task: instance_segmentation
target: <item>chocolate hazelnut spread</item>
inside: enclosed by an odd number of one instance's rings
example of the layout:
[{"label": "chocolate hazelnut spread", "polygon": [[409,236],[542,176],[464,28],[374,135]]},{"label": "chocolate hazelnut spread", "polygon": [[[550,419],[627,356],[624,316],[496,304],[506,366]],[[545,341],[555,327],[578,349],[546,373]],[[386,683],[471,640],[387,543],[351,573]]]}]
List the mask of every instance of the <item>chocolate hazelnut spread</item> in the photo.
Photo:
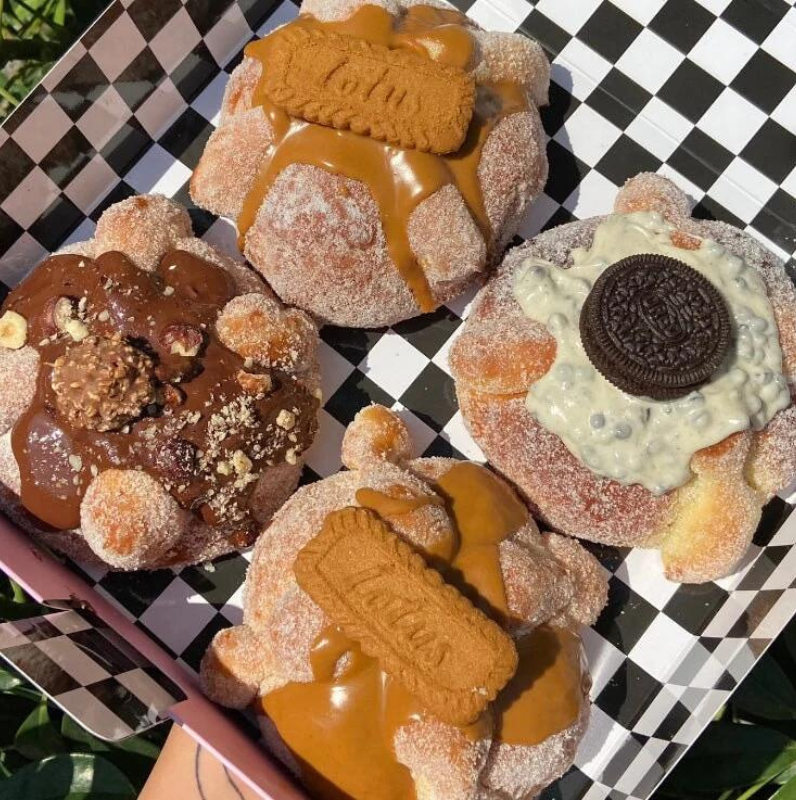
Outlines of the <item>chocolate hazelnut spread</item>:
[{"label": "chocolate hazelnut spread", "polygon": [[[237,376],[259,370],[220,343],[214,328],[220,310],[236,293],[232,278],[222,269],[182,250],[167,252],[154,272],[141,271],[119,252],[107,252],[95,260],[68,254],[47,259],[8,298],[4,307],[22,315],[28,322],[28,342],[41,356],[35,399],[12,429],[12,445],[21,475],[21,500],[26,509],[52,528],[67,530],[80,526],[80,503],[93,477],[108,468],[141,469],[157,478],[182,507],[225,532],[242,547],[255,526],[247,503],[261,470],[285,460],[288,451],[301,452],[314,437],[317,400],[291,375],[272,370],[261,383],[241,382]],[[275,423],[287,411],[296,419],[289,432]],[[55,308],[68,315],[71,307],[73,320],[55,319]]]},{"label": "chocolate hazelnut spread", "polygon": [[[377,660],[366,655],[334,625],[323,630],[315,641],[310,657],[314,680],[308,683],[290,683],[262,698],[262,710],[271,718],[299,764],[301,779],[315,796],[329,800],[414,800],[416,795],[411,773],[396,758],[393,741],[400,728],[427,717],[426,710],[401,684],[382,670]],[[534,745],[572,725],[578,717],[588,688],[588,673],[579,636],[564,629],[542,625],[516,643],[520,658],[518,670],[487,713],[473,724],[459,729],[470,740],[493,737],[514,745]],[[438,543],[426,556],[429,560],[440,559],[448,566],[440,571],[495,617],[505,619],[509,613],[499,559],[499,544],[528,522],[528,512],[510,490],[486,469],[470,462],[454,465],[436,482],[456,525],[455,541]],[[357,503],[384,516],[395,516],[438,501],[434,496],[401,496],[361,488],[356,494]]]},{"label": "chocolate hazelnut spread", "polygon": [[[456,185],[487,243],[491,241],[491,228],[482,195],[478,174],[482,151],[490,132],[504,116],[528,109],[528,99],[522,87],[508,82],[477,86],[474,113],[463,145],[454,153],[441,155],[393,146],[363,135],[294,118],[269,99],[260,80],[252,104],[261,107],[270,121],[274,138],[237,221],[241,245],[276,177],[288,166],[295,163],[315,166],[368,185],[379,207],[387,246],[395,265],[413,293],[421,311],[431,311],[436,305],[422,267],[415,258],[409,242],[408,225],[412,211],[423,201],[448,184]],[[343,22],[323,23],[306,14],[285,26],[330,31],[394,49],[407,49],[443,64],[464,69],[472,62],[475,45],[466,16],[457,11],[421,5],[412,6],[401,16],[394,16],[381,7],[366,4]],[[261,62],[263,75],[268,69],[269,53],[276,40],[272,35],[246,46],[246,55]]]}]

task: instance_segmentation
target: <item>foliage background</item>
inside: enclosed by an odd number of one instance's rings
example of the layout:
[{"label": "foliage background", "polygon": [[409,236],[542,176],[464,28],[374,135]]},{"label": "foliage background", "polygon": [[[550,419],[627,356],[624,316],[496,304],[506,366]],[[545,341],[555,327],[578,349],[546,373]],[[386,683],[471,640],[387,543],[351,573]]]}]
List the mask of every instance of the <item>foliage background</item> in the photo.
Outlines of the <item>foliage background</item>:
[{"label": "foliage background", "polygon": [[9,114],[41,79],[52,65],[81,34],[90,23],[107,4],[105,0],[0,0],[0,121]]},{"label": "foliage background", "polygon": [[[773,646],[659,791],[658,799],[719,800],[796,800],[796,621]],[[148,735],[133,737],[119,746],[110,746],[86,733],[11,670],[0,666],[0,800],[133,800],[141,789],[166,737],[166,725]],[[105,0],[0,0],[0,121],[10,113],[34,87],[52,65],[106,5]],[[0,573],[0,622],[41,614],[39,605],[29,602],[20,589]]]}]

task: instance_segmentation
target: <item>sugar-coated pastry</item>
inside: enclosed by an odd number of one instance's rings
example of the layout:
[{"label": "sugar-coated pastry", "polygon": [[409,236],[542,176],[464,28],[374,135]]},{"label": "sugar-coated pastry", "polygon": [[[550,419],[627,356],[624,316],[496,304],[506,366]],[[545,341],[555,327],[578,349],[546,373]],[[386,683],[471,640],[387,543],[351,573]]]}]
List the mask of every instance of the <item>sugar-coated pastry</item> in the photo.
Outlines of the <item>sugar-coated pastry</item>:
[{"label": "sugar-coated pastry", "polygon": [[499,271],[478,296],[464,330],[450,352],[450,362],[465,423],[493,466],[516,484],[544,524],[562,533],[613,545],[660,548],[666,577],[679,582],[703,582],[730,574],[747,551],[765,503],[796,476],[796,411],[791,403],[796,371],[796,292],[780,261],[749,235],[727,224],[691,218],[686,195],[662,176],[642,174],[630,180],[618,193],[614,214],[564,225],[543,233],[509,253]]},{"label": "sugar-coated pastry", "polygon": [[547,177],[545,142],[537,106],[547,104],[549,65],[542,49],[524,35],[485,31],[447,4],[389,0],[304,0],[299,18],[247,47],[243,61],[232,73],[224,99],[219,127],[210,138],[191,180],[191,196],[200,207],[236,219],[242,251],[283,301],[305,309],[324,322],[353,327],[383,326],[433,310],[485,274],[500,256]]},{"label": "sugar-coated pastry", "polygon": [[607,598],[606,576],[597,561],[572,539],[540,531],[509,485],[482,465],[442,458],[411,459],[409,433],[399,418],[386,408],[373,405],[357,414],[342,442],[345,471],[300,489],[280,510],[256,546],[246,582],[243,624],[218,632],[204,658],[200,672],[205,693],[222,705],[256,710],[269,749],[307,786],[313,797],[358,800],[522,800],[533,797],[568,769],[588,723],[590,678],[578,633],[596,620]]},{"label": "sugar-coated pastry", "polygon": [[100,217],[94,239],[68,247],[44,261],[5,299],[0,320],[0,507],[24,529],[50,546],[80,560],[98,560],[117,570],[146,569],[203,561],[249,544],[298,484],[303,452],[314,437],[319,396],[316,327],[304,312],[283,307],[254,272],[193,237],[189,215],[181,206],[161,196],[135,196],[112,206]]}]

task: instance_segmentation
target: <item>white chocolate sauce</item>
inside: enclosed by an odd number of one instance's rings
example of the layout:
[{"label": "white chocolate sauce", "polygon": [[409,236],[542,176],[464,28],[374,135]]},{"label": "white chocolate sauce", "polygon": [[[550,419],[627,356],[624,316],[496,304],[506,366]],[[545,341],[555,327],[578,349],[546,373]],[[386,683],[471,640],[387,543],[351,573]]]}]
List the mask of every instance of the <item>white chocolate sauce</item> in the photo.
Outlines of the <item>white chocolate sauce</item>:
[{"label": "white chocolate sauce", "polygon": [[[542,426],[559,436],[571,452],[596,474],[626,484],[640,484],[658,496],[688,481],[693,454],[747,428],[762,429],[778,411],[790,405],[790,397],[783,371],[777,324],[762,280],[755,270],[718,243],[704,238],[699,249],[687,250],[672,244],[671,235],[676,229],[655,211],[610,216],[597,227],[591,247],[572,250],[572,265],[568,270],[529,256],[516,272],[513,293],[526,315],[546,326],[558,345],[555,360],[549,372],[531,386],[525,404]],[[729,309],[734,328],[729,357],[708,383],[682,398],[666,402],[629,395],[611,384],[592,366],[580,340],[579,327],[580,310],[595,281],[607,267],[625,257],[646,252],[675,258],[697,270],[719,290]]]}]

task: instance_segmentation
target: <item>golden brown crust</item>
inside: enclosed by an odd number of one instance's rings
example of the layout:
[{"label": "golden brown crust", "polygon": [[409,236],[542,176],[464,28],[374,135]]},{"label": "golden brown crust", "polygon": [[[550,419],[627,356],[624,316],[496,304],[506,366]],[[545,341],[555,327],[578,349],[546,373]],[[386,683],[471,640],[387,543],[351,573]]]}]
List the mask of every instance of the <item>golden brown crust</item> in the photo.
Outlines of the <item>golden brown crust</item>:
[{"label": "golden brown crust", "polygon": [[[712,447],[697,454],[692,461],[693,479],[684,486],[658,498],[638,485],[625,486],[596,476],[570,453],[558,437],[538,425],[524,404],[528,386],[545,372],[555,355],[549,335],[524,317],[510,290],[514,270],[528,252],[566,267],[572,249],[589,245],[599,217],[553,229],[511,252],[495,276],[478,297],[464,331],[451,350],[450,362],[465,423],[491,463],[517,485],[543,521],[563,533],[614,545],[660,547],[667,577],[684,582],[702,582],[731,573],[751,541],[763,504],[792,478],[795,470],[796,414],[791,407],[779,413],[764,431],[743,436],[731,458]],[[667,179],[644,173],[629,181],[618,195],[615,206],[618,211],[655,210],[679,227],[678,246],[693,247],[694,237],[714,238],[754,267],[765,281],[780,333],[785,375],[793,383],[796,364],[796,292],[777,259],[744,233],[724,224],[690,219],[686,196]]]},{"label": "golden brown crust", "polygon": [[341,449],[342,463],[350,469],[365,469],[369,463],[385,461],[399,465],[407,461],[411,456],[412,445],[408,430],[401,419],[393,412],[380,405],[373,404],[359,411],[345,432]]},{"label": "golden brown crust", "polygon": [[[76,559],[97,561],[116,569],[148,569],[194,563],[220,556],[242,546],[231,539],[228,532],[212,527],[180,509],[157,480],[140,471],[110,470],[95,476],[81,506],[81,529],[76,531],[47,531],[21,507],[19,471],[7,433],[0,441],[0,507],[27,532],[46,545]],[[91,258],[112,250],[119,250],[142,269],[153,270],[167,250],[185,250],[229,272],[238,295],[223,309],[225,320],[236,324],[227,344],[245,358],[250,357],[294,374],[312,392],[320,382],[316,328],[303,312],[284,308],[256,273],[192,235],[189,215],[182,207],[165,197],[141,195],[111,206],[99,219],[95,238],[62,250]],[[26,410],[32,398],[39,358],[31,347],[18,350],[0,350],[0,428],[6,432]],[[252,514],[260,525],[266,525],[275,511],[296,488],[303,463],[299,457],[293,464],[283,463],[262,470],[251,498]]]}]

